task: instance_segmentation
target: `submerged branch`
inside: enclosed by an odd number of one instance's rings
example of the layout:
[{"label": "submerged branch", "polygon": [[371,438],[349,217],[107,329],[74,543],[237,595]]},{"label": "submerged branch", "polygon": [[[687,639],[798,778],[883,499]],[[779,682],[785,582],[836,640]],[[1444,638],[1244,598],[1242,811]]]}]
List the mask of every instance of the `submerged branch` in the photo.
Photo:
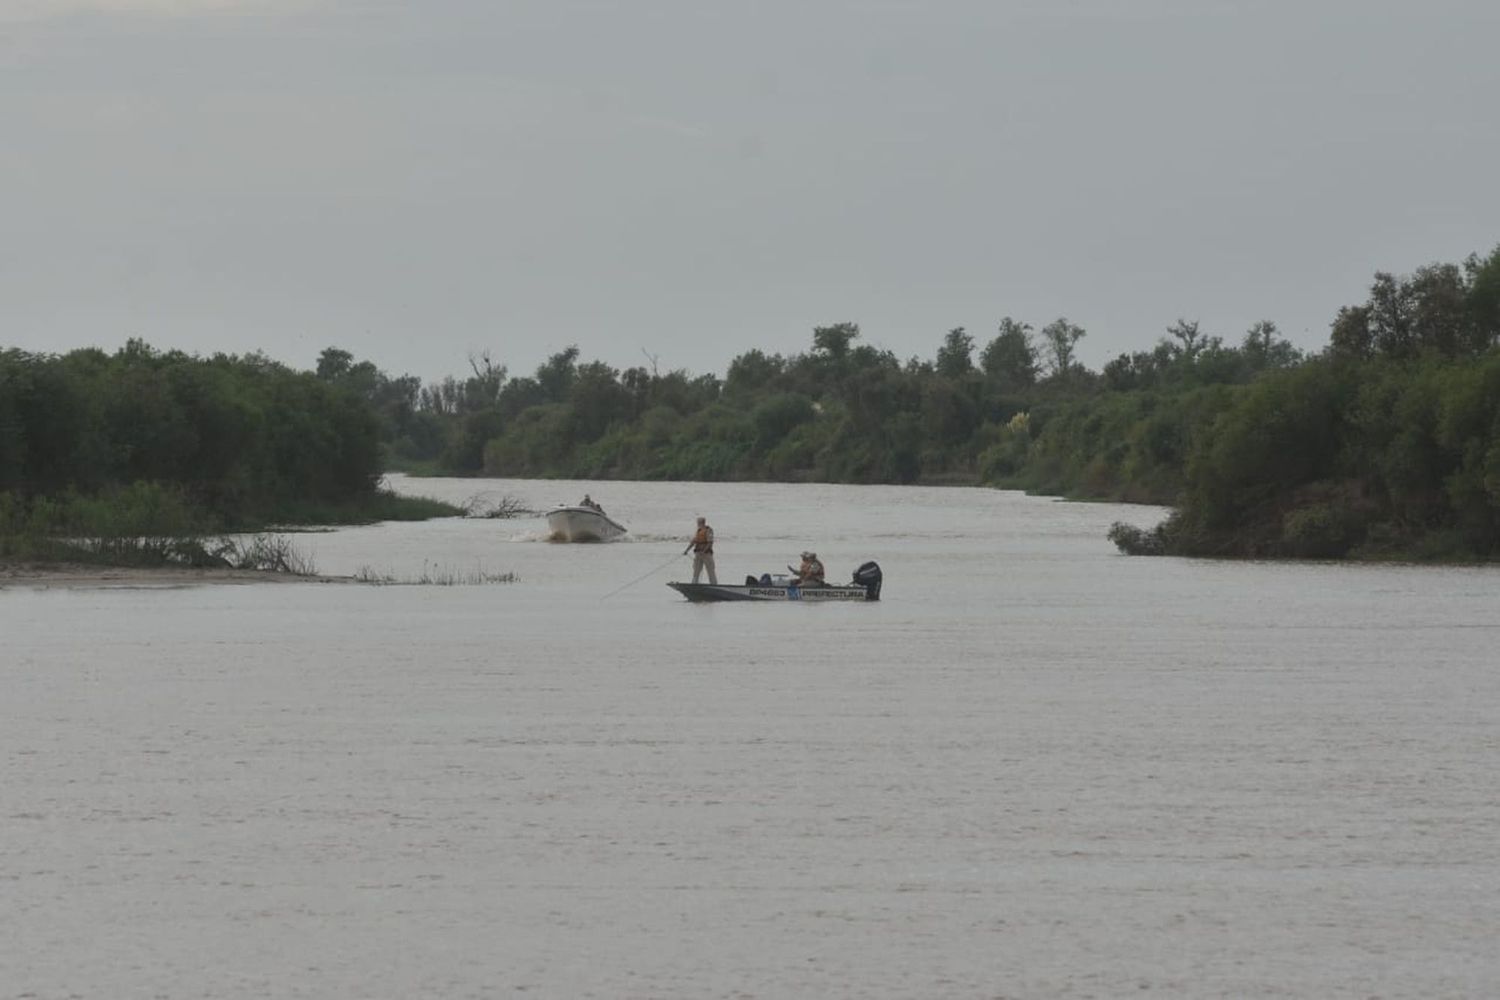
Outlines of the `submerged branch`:
[{"label": "submerged branch", "polygon": [[479,493],[467,499],[462,505],[465,517],[489,519],[510,519],[533,516],[539,512],[531,508],[521,499],[511,494]]}]

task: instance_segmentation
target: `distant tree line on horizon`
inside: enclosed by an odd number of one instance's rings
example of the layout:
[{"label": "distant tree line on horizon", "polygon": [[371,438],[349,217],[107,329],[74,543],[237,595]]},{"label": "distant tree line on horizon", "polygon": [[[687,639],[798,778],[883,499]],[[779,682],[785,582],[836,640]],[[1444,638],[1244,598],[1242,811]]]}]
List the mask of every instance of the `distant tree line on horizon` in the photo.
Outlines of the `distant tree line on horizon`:
[{"label": "distant tree line on horizon", "polygon": [[1238,348],[1199,333],[1198,324],[1179,320],[1154,351],[1122,356],[1095,373],[1076,361],[1076,346],[1087,332],[1063,317],[1037,330],[1007,316],[982,348],[963,327],[948,331],[931,360],[915,357],[902,361],[891,352],[859,343],[859,325],[846,322],[813,329],[811,350],[789,356],[751,350],[733,359],[724,378],[638,366],[619,370],[598,361],[582,362],[576,346],[553,354],[530,376],[513,377],[487,355],[470,358],[471,375],[422,386],[415,378],[389,379],[372,364],[334,347],[322,352],[319,376],[358,391],[385,413],[392,467],[454,475],[715,480],[785,479],[856,482],[979,481],[1012,420],[1041,405],[1162,384],[1191,364],[1206,381],[1244,382],[1269,369],[1293,366],[1303,358],[1269,321],[1255,324]]},{"label": "distant tree line on horizon", "polygon": [[[487,356],[473,359],[471,376],[421,388],[408,382],[403,405],[386,409],[393,465],[448,474],[530,477],[828,481],[876,483],[977,482],[1060,495],[1172,505],[1175,515],[1156,532],[1119,532],[1122,548],[1200,555],[1338,557],[1354,554],[1453,558],[1500,557],[1500,252],[1421,268],[1406,276],[1377,272],[1367,302],[1339,310],[1326,349],[1309,357],[1292,346],[1269,320],[1256,322],[1233,344],[1181,318],[1150,349],[1121,354],[1094,372],[1076,361],[1084,330],[1062,317],[1040,328],[1006,317],[982,345],[963,327],[949,330],[930,359],[906,359],[859,342],[859,326],[845,322],[813,329],[810,350],[788,356],[751,350],[733,359],[723,377],[581,361],[576,347],[554,354],[531,375],[514,377]],[[368,398],[381,398],[379,373],[335,351],[322,375],[363,382]]]},{"label": "distant tree line on horizon", "polygon": [[339,347],[324,350],[314,372],[295,372],[257,355],[203,358],[154,351],[136,341],[113,356],[89,349],[57,357],[0,351],[0,492],[20,498],[145,481],[175,484],[212,511],[265,511],[302,499],[367,495],[383,467],[455,475],[644,479],[829,481],[862,483],[979,482],[1046,493],[1174,505],[1174,516],[1156,532],[1119,530],[1122,548],[1197,554],[1336,557],[1354,553],[1493,558],[1500,552],[1500,258],[1500,248],[1486,257],[1424,267],[1407,276],[1377,273],[1367,302],[1339,310],[1326,349],[1306,357],[1263,320],[1232,343],[1180,318],[1151,349],[1122,354],[1093,372],[1076,360],[1084,330],[1062,317],[1040,328],[1006,317],[982,344],[964,328],[949,329],[930,358],[901,358],[861,342],[857,323],[815,327],[808,351],[785,356],[752,349],[733,359],[723,377],[645,366],[617,369],[567,348],[520,377],[486,355],[472,357],[469,373],[426,385],[412,376],[393,377]]}]

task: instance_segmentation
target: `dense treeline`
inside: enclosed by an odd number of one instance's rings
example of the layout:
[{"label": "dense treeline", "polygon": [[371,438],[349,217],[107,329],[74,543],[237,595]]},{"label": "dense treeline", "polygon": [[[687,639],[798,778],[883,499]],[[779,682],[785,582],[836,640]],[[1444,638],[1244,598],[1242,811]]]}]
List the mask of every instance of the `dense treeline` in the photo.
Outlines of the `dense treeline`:
[{"label": "dense treeline", "polygon": [[1161,533],[1120,535],[1129,548],[1221,555],[1340,556],[1353,552],[1453,556],[1500,554],[1500,406],[1495,345],[1500,341],[1500,251],[1486,257],[1424,267],[1407,276],[1377,273],[1367,302],[1338,312],[1326,350],[1305,358],[1267,321],[1257,322],[1234,344],[1179,319],[1150,350],[1122,354],[1094,373],[1075,360],[1084,330],[1062,318],[1039,329],[1007,317],[982,346],[962,327],[946,333],[932,359],[905,360],[862,343],[852,322],[816,328],[809,351],[787,357],[752,350],[734,359],[723,378],[582,362],[575,347],[551,356],[533,375],[513,378],[485,357],[473,361],[471,377],[426,387],[384,377],[337,351],[325,375],[362,381],[369,399],[384,404],[394,462],[460,474],[721,480],[750,479],[862,482],[973,481],[1074,496],[1171,504],[1180,508]]},{"label": "dense treeline", "polygon": [[1193,456],[1181,510],[1172,527],[1173,549],[1198,554],[1342,556],[1358,546],[1374,551],[1500,556],[1500,352],[1493,349],[1470,357],[1431,356],[1402,360],[1386,356],[1354,361],[1334,354],[1248,391],[1214,424],[1209,441]]},{"label": "dense treeline", "polygon": [[983,482],[1047,493],[1171,504],[1178,510],[1157,532],[1121,528],[1117,540],[1131,550],[1233,555],[1340,556],[1355,553],[1495,557],[1500,546],[1500,253],[1424,268],[1408,276],[1377,274],[1367,302],[1338,312],[1326,350],[1306,358],[1263,320],[1232,343],[1179,319],[1151,349],[1121,355],[1095,372],[1076,360],[1083,329],[1061,318],[1038,329],[1006,317],[982,344],[961,327],[946,332],[931,359],[906,359],[863,343],[853,322],[817,327],[808,351],[788,356],[751,350],[735,358],[722,378],[647,365],[618,370],[567,347],[527,375],[514,377],[484,354],[470,360],[470,374],[425,386],[411,375],[395,378],[335,347],[322,352],[315,372],[297,372],[262,357],[158,353],[135,340],[114,355],[86,349],[59,356],[0,351],[0,522],[55,511],[58,497],[91,498],[114,492],[145,512],[178,511],[219,526],[328,518],[308,510],[373,498],[381,468],[519,477],[804,480],[852,482]]},{"label": "dense treeline", "polygon": [[1182,554],[1330,558],[1358,555],[1454,559],[1500,557],[1500,256],[1499,249],[1487,259],[1422,268],[1408,278],[1377,274],[1368,302],[1341,310],[1333,325],[1330,346],[1319,357],[1216,395],[1199,395],[1199,420],[1186,436],[1178,508],[1161,528],[1149,533],[1117,527],[1116,539],[1127,551],[1162,551]]},{"label": "dense treeline", "polygon": [[258,525],[273,520],[323,519],[378,500],[376,488],[381,472],[381,424],[365,398],[306,372],[297,372],[257,355],[201,358],[176,352],[159,353],[136,340],[113,355],[89,348],[58,356],[0,350],[0,536],[76,531],[99,532],[106,521],[123,531],[176,534]]},{"label": "dense treeline", "polygon": [[[1179,322],[1156,351],[1120,359],[1094,374],[1076,361],[1076,346],[1086,331],[1062,318],[1037,331],[1008,317],[982,347],[963,327],[948,331],[931,359],[907,359],[861,343],[858,325],[845,323],[814,329],[811,350],[788,357],[752,350],[734,359],[723,378],[637,367],[620,371],[597,361],[580,363],[576,347],[554,354],[530,376],[514,377],[485,357],[474,361],[472,377],[419,389],[406,383],[402,405],[386,408],[394,464],[455,474],[544,477],[875,482],[1004,481],[1027,475],[1040,477],[1037,488],[1073,489],[1065,462],[1053,461],[1041,431],[1052,418],[1066,420],[1076,402],[1148,389],[1169,396],[1181,390],[1184,377],[1220,384],[1247,382],[1268,369],[1295,363],[1300,357],[1269,323],[1258,324],[1238,347],[1199,334],[1196,323]],[[365,381],[372,401],[388,396],[393,382],[370,370]],[[1139,499],[1171,496],[1181,476],[1176,473]]]}]

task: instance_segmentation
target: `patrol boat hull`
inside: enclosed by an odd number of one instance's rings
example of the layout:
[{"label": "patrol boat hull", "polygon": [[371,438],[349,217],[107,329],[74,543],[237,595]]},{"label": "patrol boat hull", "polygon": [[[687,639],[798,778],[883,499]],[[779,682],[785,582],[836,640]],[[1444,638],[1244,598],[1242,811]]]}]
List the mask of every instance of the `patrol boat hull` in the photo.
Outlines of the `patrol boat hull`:
[{"label": "patrol boat hull", "polygon": [[550,538],[555,541],[572,542],[597,542],[612,541],[625,535],[628,529],[600,511],[584,506],[559,506],[548,511],[546,516]]},{"label": "patrol boat hull", "polygon": [[842,602],[875,600],[863,586],[831,586],[800,588],[796,586],[704,584],[670,582],[666,585],[679,592],[691,602],[764,601]]},{"label": "patrol boat hull", "polygon": [[783,578],[757,583],[748,578],[744,584],[713,584],[670,582],[666,584],[692,602],[762,601],[840,602],[879,601],[883,577],[880,567],[873,562],[866,562],[856,571],[851,584],[802,587],[792,584]]}]

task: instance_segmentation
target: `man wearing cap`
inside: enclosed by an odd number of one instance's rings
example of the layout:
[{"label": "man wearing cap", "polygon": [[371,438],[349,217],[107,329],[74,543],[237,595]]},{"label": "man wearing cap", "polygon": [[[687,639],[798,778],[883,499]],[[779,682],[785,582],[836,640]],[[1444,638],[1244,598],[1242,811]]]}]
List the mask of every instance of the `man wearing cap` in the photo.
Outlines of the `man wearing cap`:
[{"label": "man wearing cap", "polygon": [[818,559],[815,552],[803,551],[801,555],[801,566],[795,572],[793,583],[799,587],[820,586],[825,585],[825,571],[822,563]]},{"label": "man wearing cap", "polygon": [[694,554],[692,583],[697,585],[701,572],[706,569],[710,585],[716,585],[717,581],[713,553],[714,531],[707,523],[704,516],[698,516],[696,530],[684,554],[691,550]]}]

